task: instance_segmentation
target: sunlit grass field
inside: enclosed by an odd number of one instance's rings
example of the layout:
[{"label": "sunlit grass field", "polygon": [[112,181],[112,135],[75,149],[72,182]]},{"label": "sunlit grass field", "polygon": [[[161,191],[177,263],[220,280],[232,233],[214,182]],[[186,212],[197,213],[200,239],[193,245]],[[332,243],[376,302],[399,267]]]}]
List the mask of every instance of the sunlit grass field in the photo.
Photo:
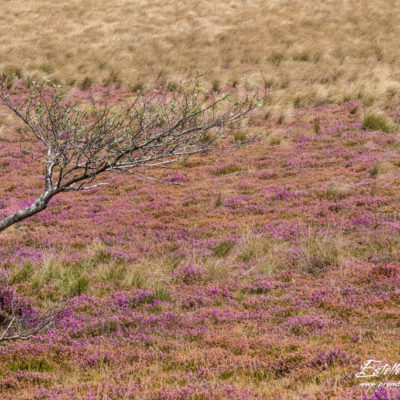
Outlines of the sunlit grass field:
[{"label": "sunlit grass field", "polygon": [[368,105],[391,110],[399,97],[399,73],[400,49],[398,45],[400,11],[395,0],[356,1],[334,0],[315,1],[309,0],[188,0],[182,1],[72,0],[44,0],[22,1],[3,1],[0,17],[0,69],[25,73],[37,73],[69,85],[89,87],[93,83],[104,83],[134,88],[152,82],[172,82],[195,72],[202,74],[214,89],[247,81],[252,86],[266,86],[271,89],[269,103],[290,109],[309,105],[316,105],[358,98]]}]

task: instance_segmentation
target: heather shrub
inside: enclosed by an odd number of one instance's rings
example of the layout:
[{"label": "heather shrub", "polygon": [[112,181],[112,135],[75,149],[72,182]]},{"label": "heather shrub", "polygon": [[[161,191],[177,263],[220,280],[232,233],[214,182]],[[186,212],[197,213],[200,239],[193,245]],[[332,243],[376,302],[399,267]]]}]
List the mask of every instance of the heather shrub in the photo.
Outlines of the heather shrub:
[{"label": "heather shrub", "polygon": [[373,267],[372,268],[370,272],[372,278],[373,277],[377,277],[394,278],[400,275],[400,269],[397,265],[389,264],[384,264],[382,265],[377,265]]},{"label": "heather shrub", "polygon": [[293,334],[297,336],[313,334],[317,334],[321,332],[321,330],[328,326],[330,321],[325,318],[314,315],[298,315],[294,317],[289,317],[281,326],[289,331]]},{"label": "heather shrub", "polygon": [[28,325],[34,322],[36,314],[30,302],[20,298],[16,295],[13,289],[4,286],[0,286],[0,327],[5,327],[9,323],[12,318],[14,314],[26,320]]},{"label": "heather shrub", "polygon": [[388,389],[384,387],[381,387],[371,394],[364,393],[362,396],[357,398],[357,400],[400,400],[400,390],[395,388],[391,389],[391,388]]},{"label": "heather shrub", "polygon": [[319,370],[323,369],[327,369],[332,366],[339,365],[344,365],[352,361],[355,358],[351,355],[350,355],[339,348],[333,349],[319,353],[309,363],[310,367],[318,368]]},{"label": "heather shrub", "polygon": [[264,294],[269,292],[273,289],[274,289],[275,285],[271,282],[269,280],[263,279],[260,276],[254,283],[250,284],[244,284],[242,288],[243,292],[246,292],[252,294]]},{"label": "heather shrub", "polygon": [[177,269],[173,272],[173,277],[174,275],[175,279],[186,284],[192,284],[201,281],[204,277],[204,271],[203,267],[199,266],[196,266],[192,264],[189,264],[185,266]]},{"label": "heather shrub", "polygon": [[268,180],[276,177],[277,175],[273,168],[266,168],[268,169],[264,169],[260,170],[257,174],[257,177],[262,180]]},{"label": "heather shrub", "polygon": [[[164,387],[160,390],[155,391],[146,398],[149,400],[227,400],[225,399],[234,400],[261,400],[260,397],[255,396],[248,390],[232,385],[225,385],[212,383],[208,383],[207,385],[196,383],[182,387]],[[228,375],[224,378],[227,379]],[[224,379],[222,374],[222,379]]]},{"label": "heather shrub", "polygon": [[[105,318],[107,319],[101,319],[94,322],[94,323],[87,327],[85,334],[89,336],[95,337],[114,333],[118,328],[118,323],[115,319],[109,318]],[[79,334],[75,335],[78,339],[79,335]]]},{"label": "heather shrub", "polygon": [[304,363],[303,360],[304,357],[300,354],[293,353],[287,354],[282,356],[276,361],[271,364],[271,368],[276,378],[281,378],[287,376],[295,370],[301,368],[302,364]]},{"label": "heather shrub", "polygon": [[377,264],[383,264],[387,263],[392,264],[397,264],[399,260],[400,254],[400,238],[396,235],[390,234],[390,236],[388,237],[384,235],[376,235],[372,230],[368,237],[367,243],[360,249],[362,257]]},{"label": "heather shrub", "polygon": [[237,209],[244,208],[249,200],[252,198],[248,195],[240,194],[229,198],[225,200],[224,205],[232,209]]},{"label": "heather shrub", "polygon": [[118,307],[123,308],[131,308],[133,309],[138,307],[143,304],[147,304],[152,302],[153,300],[157,298],[154,293],[146,290],[140,290],[139,292],[135,291],[130,292],[130,293],[118,296],[116,300]]},{"label": "heather shrub", "polygon": [[187,180],[186,176],[181,173],[177,173],[177,174],[170,176],[166,177],[164,180],[167,182],[182,182]]}]

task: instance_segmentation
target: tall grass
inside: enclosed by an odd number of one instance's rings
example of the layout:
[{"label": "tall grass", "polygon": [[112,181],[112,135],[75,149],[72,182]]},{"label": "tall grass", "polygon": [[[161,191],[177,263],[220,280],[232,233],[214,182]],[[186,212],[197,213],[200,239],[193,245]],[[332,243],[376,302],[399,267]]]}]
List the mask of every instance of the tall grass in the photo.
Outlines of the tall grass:
[{"label": "tall grass", "polygon": [[[399,103],[399,86],[395,70],[400,58],[400,51],[397,41],[400,31],[398,22],[400,11],[391,0],[358,3],[302,0],[268,2],[261,0],[246,1],[238,0],[213,1],[199,0],[153,2],[120,0],[58,1],[57,6],[46,0],[30,2],[17,0],[3,3],[1,14],[7,23],[0,24],[0,33],[3,41],[0,50],[0,70],[12,73],[37,73],[83,89],[99,83],[136,88],[143,87],[148,81],[169,82],[171,86],[189,72],[198,71],[206,76],[210,90],[220,91],[227,85],[243,84],[245,74],[248,85],[264,87],[271,92],[270,102],[284,107],[317,104],[326,101],[340,102],[348,98],[360,98],[366,103],[389,107]],[[338,30],[338,24],[346,28]]]}]

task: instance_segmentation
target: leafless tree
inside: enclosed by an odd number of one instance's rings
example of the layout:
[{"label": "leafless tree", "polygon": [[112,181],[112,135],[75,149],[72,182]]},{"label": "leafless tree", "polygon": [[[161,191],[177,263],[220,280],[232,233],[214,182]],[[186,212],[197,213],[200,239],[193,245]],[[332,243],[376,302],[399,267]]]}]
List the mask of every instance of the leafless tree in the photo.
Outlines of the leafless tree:
[{"label": "leafless tree", "polygon": [[52,197],[62,192],[77,191],[92,188],[104,184],[96,179],[108,172],[128,171],[139,176],[147,176],[150,169],[162,167],[174,162],[180,161],[193,154],[204,152],[209,149],[214,140],[226,132],[226,127],[246,116],[257,104],[256,95],[247,93],[239,95],[238,91],[218,97],[199,85],[197,80],[189,86],[181,84],[172,91],[164,87],[150,88],[135,94],[132,99],[110,104],[106,97],[100,98],[94,94],[84,101],[64,92],[59,86],[41,81],[24,82],[12,80],[5,76],[0,81],[0,101],[26,125],[36,147],[32,152],[38,160],[45,164],[43,192],[31,205],[3,219],[0,223],[0,232],[17,223],[45,209]]}]

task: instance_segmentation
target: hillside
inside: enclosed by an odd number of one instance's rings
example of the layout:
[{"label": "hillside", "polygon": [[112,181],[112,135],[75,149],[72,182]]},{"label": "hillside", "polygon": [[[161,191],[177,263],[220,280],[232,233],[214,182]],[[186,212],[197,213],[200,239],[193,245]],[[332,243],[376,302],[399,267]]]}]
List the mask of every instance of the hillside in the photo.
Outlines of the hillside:
[{"label": "hillside", "polygon": [[[371,355],[383,360],[396,360],[398,327],[399,243],[399,138],[395,135],[360,129],[361,103],[351,102],[343,105],[297,110],[292,124],[278,125],[260,118],[254,121],[255,136],[248,145],[226,141],[222,152],[192,159],[177,170],[163,173],[174,185],[159,185],[122,176],[108,188],[82,194],[69,194],[54,200],[46,211],[1,237],[2,284],[11,284],[23,298],[30,298],[33,306],[43,305],[61,295],[75,293],[72,306],[53,329],[31,340],[6,344],[0,350],[1,393],[4,399],[329,399],[367,399],[354,375]],[[1,170],[2,214],[36,194],[40,183],[38,167],[12,142],[2,143],[1,164],[13,167]]]}]

